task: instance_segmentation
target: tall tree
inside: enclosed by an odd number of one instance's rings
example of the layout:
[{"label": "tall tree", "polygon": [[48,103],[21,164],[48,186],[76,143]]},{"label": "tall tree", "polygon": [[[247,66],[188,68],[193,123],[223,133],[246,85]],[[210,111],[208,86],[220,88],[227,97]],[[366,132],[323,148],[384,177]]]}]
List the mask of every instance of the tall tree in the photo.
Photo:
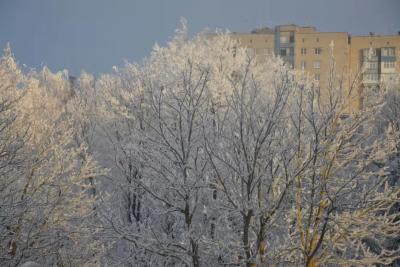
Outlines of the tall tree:
[{"label": "tall tree", "polygon": [[52,74],[46,69],[39,73],[22,74],[8,49],[7,50],[0,63],[2,84],[6,87],[1,91],[4,109],[2,113],[4,126],[0,136],[3,143],[2,164],[6,171],[1,174],[1,243],[1,257],[3,263],[13,266],[28,260],[33,260],[45,265],[60,264],[68,265],[83,264],[95,259],[88,259],[86,253],[93,249],[81,239],[85,233],[85,221],[91,213],[92,199],[86,192],[85,179],[97,176],[99,171],[91,156],[87,155],[83,161],[78,156],[87,152],[85,144],[78,146],[73,144],[74,130],[71,124],[71,118],[65,112],[63,99],[61,96],[68,85],[62,73]]}]

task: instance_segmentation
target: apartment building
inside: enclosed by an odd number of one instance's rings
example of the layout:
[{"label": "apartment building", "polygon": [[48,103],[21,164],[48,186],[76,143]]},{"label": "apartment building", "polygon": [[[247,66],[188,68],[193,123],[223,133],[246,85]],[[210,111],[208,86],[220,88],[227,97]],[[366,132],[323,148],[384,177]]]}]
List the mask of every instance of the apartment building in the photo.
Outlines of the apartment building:
[{"label": "apartment building", "polygon": [[237,39],[241,45],[247,48],[261,60],[265,55],[272,53],[281,56],[286,63],[297,69],[306,71],[312,78],[318,81],[322,91],[329,87],[332,65],[335,61],[335,78],[342,80],[342,91],[347,94],[351,88],[353,98],[348,111],[361,110],[369,101],[373,101],[373,92],[377,90],[381,81],[390,81],[396,74],[400,74],[400,35],[383,36],[371,34],[367,36],[352,36],[346,32],[318,32],[315,27],[303,27],[295,25],[280,25],[273,29],[267,28],[256,29],[249,33],[232,33],[232,38]]},{"label": "apartment building", "polygon": [[378,90],[380,82],[393,80],[396,75],[400,74],[400,35],[387,36],[371,35],[369,36],[355,36],[351,37],[350,55],[349,59],[352,78],[358,73],[359,77],[360,89],[359,108],[373,101],[374,90]]}]

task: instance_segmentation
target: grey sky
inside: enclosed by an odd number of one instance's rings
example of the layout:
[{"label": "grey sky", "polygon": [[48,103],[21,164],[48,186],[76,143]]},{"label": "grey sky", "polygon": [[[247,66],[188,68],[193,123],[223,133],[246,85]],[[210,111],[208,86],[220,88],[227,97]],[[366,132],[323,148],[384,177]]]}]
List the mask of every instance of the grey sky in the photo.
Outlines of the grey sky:
[{"label": "grey sky", "polygon": [[294,23],[301,25],[313,25],[323,31],[347,31],[353,34],[367,34],[371,31],[381,34],[396,34],[400,29],[400,0],[279,0],[273,1],[263,0],[101,0],[0,0],[0,46],[4,47],[7,41],[11,43],[14,53],[20,64],[24,63],[30,67],[41,68],[45,63],[54,71],[66,68],[76,76],[82,69],[95,73],[110,72],[112,65],[123,65],[123,59],[138,61],[149,54],[154,43],[164,44],[174,35],[174,31],[179,25],[180,16],[187,18],[189,30],[192,35],[206,27],[213,30],[219,28],[234,31],[249,31],[255,27]]}]

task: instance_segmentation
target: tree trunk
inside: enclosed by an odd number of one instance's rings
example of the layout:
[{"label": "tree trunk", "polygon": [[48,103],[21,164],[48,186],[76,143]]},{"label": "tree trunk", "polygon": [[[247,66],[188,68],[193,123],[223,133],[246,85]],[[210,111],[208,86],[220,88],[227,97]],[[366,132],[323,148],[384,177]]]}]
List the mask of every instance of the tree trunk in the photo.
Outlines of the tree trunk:
[{"label": "tree trunk", "polygon": [[244,220],[243,237],[243,247],[245,252],[246,260],[246,265],[247,267],[251,267],[252,266],[251,257],[251,253],[249,241],[249,233],[251,217],[253,216],[252,212],[251,210],[247,212],[246,216],[244,216]]}]

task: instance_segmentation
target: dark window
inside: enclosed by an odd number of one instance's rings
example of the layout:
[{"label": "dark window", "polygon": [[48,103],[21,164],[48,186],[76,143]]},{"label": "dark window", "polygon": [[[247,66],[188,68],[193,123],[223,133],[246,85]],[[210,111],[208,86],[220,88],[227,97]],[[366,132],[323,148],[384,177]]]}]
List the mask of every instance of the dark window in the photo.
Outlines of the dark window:
[{"label": "dark window", "polygon": [[287,53],[286,49],[281,49],[280,52],[281,57],[282,56],[286,56],[287,54]]},{"label": "dark window", "polygon": [[294,33],[291,33],[290,36],[290,43],[294,43],[295,40]]}]

